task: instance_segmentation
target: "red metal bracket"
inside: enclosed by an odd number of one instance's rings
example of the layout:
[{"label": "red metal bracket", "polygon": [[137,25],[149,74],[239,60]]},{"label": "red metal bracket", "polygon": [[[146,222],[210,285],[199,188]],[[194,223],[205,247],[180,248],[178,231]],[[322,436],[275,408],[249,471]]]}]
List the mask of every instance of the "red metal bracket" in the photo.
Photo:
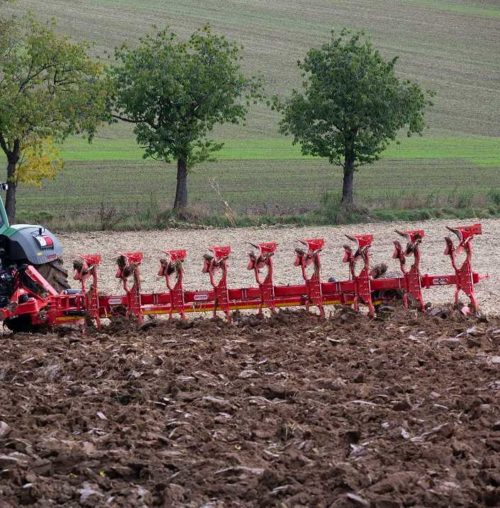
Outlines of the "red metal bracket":
[{"label": "red metal bracket", "polygon": [[[350,276],[354,283],[354,292],[353,307],[357,312],[359,309],[359,303],[361,302],[367,305],[369,310],[369,316],[374,318],[375,310],[371,297],[372,291],[371,287],[370,264],[370,255],[369,250],[372,244],[373,236],[368,234],[363,235],[346,235],[346,237],[357,244],[357,249],[353,252],[352,246],[344,245],[345,254],[342,261],[349,264]],[[356,274],[356,266],[359,261],[363,261],[363,266],[360,272]]]},{"label": "red metal bracket", "polygon": [[[207,254],[204,257],[204,263],[202,272],[209,274],[210,281],[215,293],[215,302],[213,312],[213,316],[216,317],[217,309],[221,308],[225,314],[228,321],[231,322],[229,299],[229,294],[227,284],[227,261],[231,251],[231,246],[213,246],[208,249],[213,253],[213,255]],[[217,279],[217,272],[221,272],[218,281]]]},{"label": "red metal bracket", "polygon": [[[117,263],[118,269],[116,273],[116,278],[120,279],[127,296],[127,304],[126,315],[129,317],[134,314],[139,323],[143,323],[143,316],[141,306],[141,295],[140,290],[141,288],[139,267],[143,258],[143,254],[140,252],[128,252],[126,253],[122,253],[117,259]],[[130,289],[128,285],[128,281],[131,276],[134,283]]]},{"label": "red metal bracket", "polygon": [[53,296],[57,296],[59,294],[36,269],[33,265],[27,265],[24,269],[24,273],[35,282],[42,287],[45,292],[49,295]]},{"label": "red metal bracket", "polygon": [[[75,261],[73,265],[74,271],[74,280],[80,281],[82,290],[85,300],[85,306],[88,316],[96,321],[96,327],[100,327],[100,314],[98,288],[98,267],[101,261],[101,256],[97,254],[91,255],[80,255],[81,261]],[[87,282],[91,277],[92,281],[89,289],[87,289]]]},{"label": "red metal bracket", "polygon": [[[409,296],[411,295],[418,303],[421,311],[424,311],[425,306],[423,301],[420,268],[420,261],[421,257],[420,250],[420,245],[425,234],[423,230],[415,230],[401,231],[397,230],[394,232],[407,239],[407,244],[405,250],[397,240],[393,242],[395,247],[393,258],[399,260],[404,279],[403,298],[403,303],[406,309],[409,305]],[[409,271],[406,266],[406,260],[408,256],[413,256],[414,261]]]},{"label": "red metal bracket", "polygon": [[[456,284],[455,297],[455,304],[457,304],[460,291],[463,291],[470,300],[471,306],[475,313],[479,313],[479,308],[475,294],[474,284],[479,279],[478,275],[473,273],[471,263],[473,250],[472,243],[474,236],[482,233],[481,224],[475,224],[471,226],[462,226],[454,228],[447,227],[447,229],[455,234],[459,241],[458,245],[455,247],[450,237],[445,237],[446,247],[444,254],[450,256],[452,266],[455,271]],[[457,264],[457,255],[465,251],[465,259],[460,267]],[[469,310],[465,309],[466,313]]]},{"label": "red metal bracket", "polygon": [[[307,252],[299,248],[295,249],[296,257],[294,264],[296,266],[300,266],[305,283],[307,292],[307,298],[305,302],[306,309],[309,310],[310,305],[318,306],[321,318],[325,318],[325,313],[323,304],[322,285],[321,286],[320,271],[321,266],[320,257],[320,253],[324,246],[324,239],[306,239],[298,241],[307,247]],[[312,275],[308,276],[307,268],[312,265],[313,269]]]},{"label": "red metal bracket", "polygon": [[[57,312],[50,304],[52,298],[56,298],[60,295],[32,265],[26,265],[22,268],[17,270],[15,277],[14,291],[10,297],[10,302],[1,312],[2,319],[14,318],[25,314],[30,315],[31,324],[50,324],[51,317],[49,313]],[[34,282],[34,284],[44,290],[40,293],[30,285],[25,283],[26,278]]]},{"label": "red metal bracket", "polygon": [[[274,288],[273,281],[273,267],[272,258],[277,248],[277,242],[265,242],[257,245],[251,244],[254,248],[258,249],[258,253],[249,252],[249,263],[247,267],[250,270],[254,270],[255,279],[259,286],[261,299],[261,304],[259,310],[259,315],[263,315],[263,308],[270,308],[271,312],[276,312]],[[263,272],[265,272],[265,277],[263,278]]]},{"label": "red metal bracket", "polygon": [[[171,320],[174,312],[178,312],[181,316],[182,319],[186,319],[184,308],[183,274],[184,275],[183,263],[187,255],[187,250],[171,250],[169,251],[163,251],[167,257],[160,260],[160,269],[157,275],[165,277],[166,284],[169,291],[171,308],[170,306],[169,317]],[[172,278],[175,273],[175,284],[172,279]]]}]

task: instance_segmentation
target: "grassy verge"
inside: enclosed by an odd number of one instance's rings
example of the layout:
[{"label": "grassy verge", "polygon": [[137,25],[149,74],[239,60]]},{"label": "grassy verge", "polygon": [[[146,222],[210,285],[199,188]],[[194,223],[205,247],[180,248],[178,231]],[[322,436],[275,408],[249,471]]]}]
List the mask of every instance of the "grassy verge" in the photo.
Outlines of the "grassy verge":
[{"label": "grassy verge", "polygon": [[[500,138],[494,137],[463,137],[443,138],[413,137],[401,139],[400,144],[392,143],[384,154],[383,159],[390,160],[423,159],[432,160],[441,159],[456,159],[465,160],[477,166],[500,166]],[[268,139],[250,139],[244,140],[228,139],[222,140],[224,147],[217,155],[217,159],[224,161],[259,160],[279,161],[288,160],[309,160],[314,158],[301,155],[299,146],[292,145],[291,140],[286,138],[270,138]],[[95,139],[90,145],[86,140],[79,138],[71,138],[62,147],[62,155],[65,160],[73,162],[114,161],[136,161],[141,160],[143,152],[136,144],[133,139]]]},{"label": "grassy verge", "polygon": [[500,206],[491,204],[487,207],[447,208],[418,208],[405,210],[399,209],[361,209],[347,213],[339,209],[319,210],[293,215],[289,214],[279,215],[235,215],[231,214],[201,215],[195,210],[188,209],[185,216],[180,218],[167,211],[144,210],[138,214],[125,215],[113,208],[104,208],[102,212],[84,214],[76,217],[55,217],[48,213],[32,214],[23,214],[19,222],[28,223],[39,223],[55,231],[75,232],[82,231],[123,231],[169,229],[175,228],[190,229],[273,226],[287,225],[304,226],[330,225],[400,221],[412,222],[438,218],[443,219],[500,218]]}]

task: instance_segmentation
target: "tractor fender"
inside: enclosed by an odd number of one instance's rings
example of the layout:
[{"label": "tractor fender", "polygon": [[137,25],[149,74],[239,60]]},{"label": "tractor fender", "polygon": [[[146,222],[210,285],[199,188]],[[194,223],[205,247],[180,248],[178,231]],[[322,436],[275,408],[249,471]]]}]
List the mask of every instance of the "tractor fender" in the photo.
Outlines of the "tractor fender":
[{"label": "tractor fender", "polygon": [[25,225],[15,225],[10,227],[10,233],[7,237],[6,247],[8,260],[12,263],[23,261],[27,261],[36,266],[51,262],[61,257],[63,252],[62,245],[55,235],[45,228],[41,226]]}]

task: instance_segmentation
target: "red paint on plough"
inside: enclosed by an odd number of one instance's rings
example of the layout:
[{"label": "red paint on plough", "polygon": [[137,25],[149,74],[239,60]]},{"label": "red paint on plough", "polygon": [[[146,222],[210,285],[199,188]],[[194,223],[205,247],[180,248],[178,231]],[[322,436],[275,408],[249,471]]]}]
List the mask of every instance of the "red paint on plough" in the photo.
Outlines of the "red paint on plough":
[{"label": "red paint on plough", "polygon": [[[258,254],[251,252],[248,254],[250,259],[247,268],[254,271],[255,278],[260,290],[260,298],[259,315],[263,315],[263,308],[269,308],[273,314],[276,310],[276,303],[273,279],[273,269],[272,258],[277,248],[277,243],[273,242],[268,242],[257,245],[251,244],[254,248],[258,249]],[[266,273],[263,278],[263,271]]]},{"label": "red paint on plough", "polygon": [[[230,246],[213,246],[204,258],[202,271],[209,275],[210,289],[194,291],[184,289],[184,263],[188,253],[184,250],[168,250],[160,261],[159,275],[165,278],[167,291],[157,293],[141,293],[140,268],[143,257],[141,252],[127,252],[118,256],[116,277],[122,281],[123,294],[110,296],[100,294],[98,287],[98,269],[101,259],[99,255],[84,255],[75,263],[74,279],[80,281],[81,289],[57,294],[33,267],[28,267],[17,280],[11,303],[0,311],[0,319],[29,319],[32,325],[55,325],[77,321],[92,321],[99,327],[102,318],[122,315],[142,322],[146,315],[178,315],[184,319],[189,312],[211,312],[215,317],[220,310],[230,322],[232,311],[243,309],[256,309],[261,315],[266,308],[273,312],[280,307],[316,307],[324,318],[326,305],[351,305],[357,311],[361,305],[367,306],[369,315],[374,317],[379,300],[373,296],[389,290],[402,291],[404,307],[408,307],[412,301],[423,311],[424,305],[422,290],[434,286],[455,285],[455,303],[461,291],[469,298],[471,310],[477,314],[479,310],[473,287],[484,277],[472,271],[472,241],[475,235],[481,234],[481,224],[450,229],[458,238],[458,246],[447,236],[445,254],[449,256],[455,273],[447,275],[429,275],[420,273],[420,247],[425,236],[423,230],[395,231],[408,242],[404,248],[398,240],[394,242],[393,258],[400,262],[401,277],[376,278],[370,265],[370,251],[373,241],[373,235],[359,235],[347,236],[356,246],[344,245],[344,262],[349,266],[349,280],[321,282],[321,255],[325,243],[323,239],[308,239],[300,241],[304,247],[295,250],[295,266],[300,267],[304,283],[299,285],[276,286],[273,281],[273,257],[278,246],[274,241],[253,245],[256,251],[249,254],[248,269],[254,271],[257,287],[229,288],[227,284],[228,262],[231,251]],[[459,266],[457,258],[461,253],[465,253],[465,260]],[[411,267],[407,266],[408,257],[413,260]]]}]

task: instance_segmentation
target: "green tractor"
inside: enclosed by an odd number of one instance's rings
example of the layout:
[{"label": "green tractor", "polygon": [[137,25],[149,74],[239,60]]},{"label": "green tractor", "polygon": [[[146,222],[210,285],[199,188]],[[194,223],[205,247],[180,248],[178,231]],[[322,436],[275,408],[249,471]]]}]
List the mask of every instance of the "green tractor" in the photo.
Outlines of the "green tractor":
[{"label": "green tractor", "polygon": [[[7,305],[13,290],[13,271],[27,265],[32,265],[56,291],[61,292],[69,288],[67,271],[63,267],[62,254],[63,250],[60,241],[48,230],[42,226],[21,224],[10,225],[2,198],[0,200],[0,307]],[[8,184],[0,182],[0,190],[7,190]]]}]

